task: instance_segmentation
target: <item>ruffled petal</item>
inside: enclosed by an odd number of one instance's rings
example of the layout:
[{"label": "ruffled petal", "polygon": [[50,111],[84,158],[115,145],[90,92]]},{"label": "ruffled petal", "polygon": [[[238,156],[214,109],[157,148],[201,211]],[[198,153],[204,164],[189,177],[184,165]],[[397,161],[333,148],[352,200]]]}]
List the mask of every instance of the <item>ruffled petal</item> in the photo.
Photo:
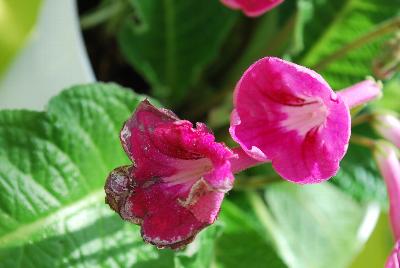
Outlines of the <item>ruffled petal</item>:
[{"label": "ruffled petal", "polygon": [[147,101],[143,101],[138,107],[133,115],[125,124],[121,133],[121,141],[126,152],[135,163],[134,177],[144,181],[156,177],[163,178],[173,176],[183,170],[182,167],[187,166],[188,169],[201,159],[209,159],[210,163],[210,171],[213,169],[217,170],[220,165],[224,165],[234,155],[224,144],[215,142],[215,139],[213,135],[204,124],[198,123],[195,129],[190,121],[180,120],[170,111],[163,109],[158,109],[153,106]]},{"label": "ruffled petal", "polygon": [[200,230],[214,222],[218,214],[225,193],[231,189],[233,184],[233,178],[229,160],[236,155],[222,143],[216,143],[213,135],[204,124],[198,123],[195,128],[189,121],[179,119],[171,111],[155,108],[146,99],[137,108],[134,114],[125,124],[121,132],[121,142],[126,152],[133,162],[134,166],[117,168],[108,177],[105,188],[107,196],[105,201],[124,219],[142,226],[141,232],[144,240],[161,248],[179,248],[189,243]]}]

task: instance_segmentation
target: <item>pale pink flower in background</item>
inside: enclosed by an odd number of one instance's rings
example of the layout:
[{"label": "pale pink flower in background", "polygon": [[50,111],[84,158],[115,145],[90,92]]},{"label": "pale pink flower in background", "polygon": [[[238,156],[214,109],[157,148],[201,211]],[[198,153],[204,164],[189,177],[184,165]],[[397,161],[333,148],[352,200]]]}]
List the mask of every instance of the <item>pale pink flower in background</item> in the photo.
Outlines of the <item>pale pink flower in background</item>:
[{"label": "pale pink flower in background", "polygon": [[389,198],[389,203],[390,207],[389,212],[390,216],[390,220],[394,235],[396,239],[400,239],[400,163],[398,157],[398,152],[394,146],[387,142],[383,141],[378,141],[376,147],[375,154],[375,158],[379,169],[385,181],[388,194]]},{"label": "pale pink flower in background", "polygon": [[400,190],[400,163],[397,149],[389,143],[385,141],[379,141],[376,143],[375,158],[383,178],[384,178],[389,198],[389,213],[390,221],[395,241],[397,241],[392,252],[388,258],[385,268],[399,268],[400,260]]}]

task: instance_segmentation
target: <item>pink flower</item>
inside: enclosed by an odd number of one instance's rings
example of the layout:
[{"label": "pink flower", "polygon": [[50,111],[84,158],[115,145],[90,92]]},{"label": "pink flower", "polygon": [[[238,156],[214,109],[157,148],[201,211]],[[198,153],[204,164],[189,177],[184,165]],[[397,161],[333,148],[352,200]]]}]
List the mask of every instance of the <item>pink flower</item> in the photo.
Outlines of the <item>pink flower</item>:
[{"label": "pink flower", "polygon": [[375,157],[380,171],[385,181],[388,194],[389,198],[389,203],[390,207],[389,210],[390,220],[393,232],[396,240],[400,240],[400,164],[397,153],[396,148],[389,143],[383,141],[377,142],[375,153]]},{"label": "pink flower", "polygon": [[222,3],[229,7],[233,9],[241,9],[247,16],[252,17],[256,17],[261,15],[275,7],[283,2],[283,0],[221,0]]},{"label": "pink flower", "polygon": [[393,249],[389,257],[386,262],[385,267],[386,268],[400,268],[400,241],[397,241],[394,248]]},{"label": "pink flower", "polygon": [[391,142],[399,148],[400,148],[400,120],[395,115],[389,114],[380,114],[375,117],[375,118],[373,126],[378,133]]},{"label": "pink flower", "polygon": [[107,195],[106,202],[124,219],[132,222],[141,225],[141,233],[144,240],[159,247],[180,248],[193,240],[195,236],[200,230],[214,222],[219,212],[224,195],[232,188],[233,180],[229,159],[235,156],[224,144],[215,142],[214,137],[204,124],[198,123],[195,129],[189,121],[181,120],[169,110],[155,108],[146,99],[137,108],[134,114],[125,124],[121,132],[121,141],[124,149],[134,164],[130,166],[120,167],[111,172],[106,183],[105,190]]},{"label": "pink flower", "polygon": [[318,183],[335,175],[339,167],[339,163],[347,150],[350,134],[350,117],[349,108],[339,95],[334,92],[320,75],[313,71],[301,66],[273,57],[268,57],[259,60],[247,69],[237,85],[234,94],[234,109],[231,116],[230,134],[250,156],[260,161],[272,161],[273,168],[284,178],[295,183]]}]

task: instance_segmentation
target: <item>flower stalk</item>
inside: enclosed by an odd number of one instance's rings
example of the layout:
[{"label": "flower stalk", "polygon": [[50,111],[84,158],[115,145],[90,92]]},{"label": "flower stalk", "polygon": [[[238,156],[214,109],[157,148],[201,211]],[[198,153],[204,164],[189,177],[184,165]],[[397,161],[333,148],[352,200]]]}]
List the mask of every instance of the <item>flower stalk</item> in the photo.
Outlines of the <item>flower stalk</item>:
[{"label": "flower stalk", "polygon": [[230,161],[231,165],[231,172],[235,174],[240,172],[251,167],[253,167],[263,163],[266,163],[268,161],[261,161],[249,156],[241,147],[237,147],[231,150],[238,156],[236,158],[232,158]]},{"label": "flower stalk", "polygon": [[382,93],[382,86],[381,82],[376,82],[374,79],[370,78],[342,90],[337,93],[344,101],[348,105],[350,109],[361,105],[369,102],[380,97]]}]

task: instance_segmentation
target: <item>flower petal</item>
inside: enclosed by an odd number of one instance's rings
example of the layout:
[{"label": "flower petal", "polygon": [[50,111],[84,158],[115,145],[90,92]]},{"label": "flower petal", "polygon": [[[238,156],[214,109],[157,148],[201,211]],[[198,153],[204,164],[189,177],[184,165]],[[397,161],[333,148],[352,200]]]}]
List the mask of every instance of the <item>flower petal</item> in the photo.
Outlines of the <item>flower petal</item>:
[{"label": "flower petal", "polygon": [[258,160],[271,161],[274,168],[285,179],[298,183],[316,183],[327,179],[333,176],[339,167],[339,163],[347,149],[350,133],[350,116],[348,108],[345,104],[331,89],[321,76],[307,68],[272,57],[268,57],[258,61],[245,72],[235,89],[234,98],[235,109],[232,114],[230,132],[234,140],[238,142],[247,153]]},{"label": "flower petal", "polygon": [[144,240],[159,247],[179,248],[190,242],[200,230],[214,222],[218,214],[225,193],[231,189],[233,184],[233,177],[229,160],[236,155],[223,144],[215,142],[215,138],[204,124],[198,123],[195,129],[189,121],[179,119],[171,111],[155,108],[146,99],[137,108],[134,114],[125,124],[121,132],[121,142],[126,152],[134,163],[132,167],[122,167],[115,170],[108,177],[105,189],[107,194],[106,201],[122,218],[142,226],[141,232]]},{"label": "flower petal", "polygon": [[166,247],[173,248],[180,247],[190,242],[193,238],[201,229],[214,222],[219,212],[224,195],[222,192],[215,192],[213,188],[204,180],[200,180],[193,184],[188,192],[183,185],[170,186],[155,183],[146,188],[136,187],[131,193],[124,207],[125,210],[130,210],[131,217],[137,222],[138,218],[142,227],[142,236],[148,242],[161,248]]},{"label": "flower petal", "polygon": [[400,266],[400,241],[397,241],[391,253],[386,262],[385,267],[386,268],[399,268]]},{"label": "flower petal", "polygon": [[155,184],[147,188],[136,188],[129,199],[128,205],[135,214],[135,216],[142,216],[142,235],[144,240],[161,248],[165,247],[174,248],[184,245],[186,241],[190,242],[200,229],[207,225],[201,222],[186,208],[176,201],[178,200],[181,186],[167,187],[162,184]]},{"label": "flower petal", "polygon": [[256,17],[261,15],[275,7],[283,2],[283,0],[221,0],[221,2],[225,4],[227,6],[233,9],[241,9],[247,16],[252,17]]},{"label": "flower petal", "polygon": [[[145,181],[151,178],[157,177],[162,178],[170,178],[179,172],[182,176],[183,169],[195,172],[195,162],[201,162],[201,159],[209,159],[211,166],[209,171],[218,170],[219,166],[226,165],[228,159],[234,156],[233,152],[228,149],[224,144],[215,142],[215,138],[204,124],[198,123],[195,129],[189,121],[181,120],[171,113],[163,109],[158,109],[151,105],[148,101],[144,101],[139,105],[134,114],[125,124],[121,133],[121,139],[124,149],[135,163],[135,167],[133,175],[138,181],[142,180]],[[227,175],[215,178],[210,183],[214,185],[225,184]],[[203,165],[196,164],[201,169]],[[204,170],[199,170],[200,174]],[[230,174],[230,169],[226,171]]]}]

